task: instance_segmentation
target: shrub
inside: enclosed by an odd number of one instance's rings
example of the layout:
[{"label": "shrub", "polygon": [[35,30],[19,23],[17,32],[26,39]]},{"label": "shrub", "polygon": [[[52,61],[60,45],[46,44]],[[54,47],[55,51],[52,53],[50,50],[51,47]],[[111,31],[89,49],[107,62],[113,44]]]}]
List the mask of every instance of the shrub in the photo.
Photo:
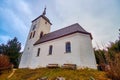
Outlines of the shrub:
[{"label": "shrub", "polygon": [[8,56],[0,54],[0,73],[3,69],[4,70],[11,68],[12,65],[10,64]]},{"label": "shrub", "polygon": [[114,58],[111,58],[109,54],[108,53],[107,58],[110,68],[107,72],[108,77],[112,79],[113,80],[120,80],[120,53],[115,53]]},{"label": "shrub", "polygon": [[102,50],[98,49],[99,50],[95,50],[95,54],[97,62],[100,66],[101,69],[107,72],[107,76],[113,80],[120,80],[120,40],[118,40],[114,42],[111,42],[109,46],[106,48]]}]

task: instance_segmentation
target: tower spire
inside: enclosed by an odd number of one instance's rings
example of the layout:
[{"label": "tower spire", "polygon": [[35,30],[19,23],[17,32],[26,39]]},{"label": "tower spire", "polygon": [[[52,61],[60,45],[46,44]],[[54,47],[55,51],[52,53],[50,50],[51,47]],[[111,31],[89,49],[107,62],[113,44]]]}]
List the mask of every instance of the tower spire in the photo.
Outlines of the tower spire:
[{"label": "tower spire", "polygon": [[46,15],[46,5],[45,7],[42,15]]}]

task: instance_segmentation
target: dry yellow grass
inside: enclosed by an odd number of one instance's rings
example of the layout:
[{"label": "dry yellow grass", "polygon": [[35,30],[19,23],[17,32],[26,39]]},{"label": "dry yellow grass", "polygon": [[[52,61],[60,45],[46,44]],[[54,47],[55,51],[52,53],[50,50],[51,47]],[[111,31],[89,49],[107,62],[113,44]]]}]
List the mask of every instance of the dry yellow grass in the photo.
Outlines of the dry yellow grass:
[{"label": "dry yellow grass", "polygon": [[[61,76],[65,78],[67,80],[92,80],[89,78],[94,78],[96,80],[111,80],[109,79],[108,79],[105,72],[103,72],[91,69],[85,69],[75,70],[61,69],[57,68],[59,69],[53,69],[42,68],[38,69],[32,69],[34,70],[30,69],[20,69],[16,70],[15,74],[8,80],[37,80],[39,78],[44,77],[48,77],[49,79],[50,80],[55,80],[56,77]],[[5,73],[3,77],[3,74],[1,77],[0,75],[0,80],[7,80],[7,76],[10,74],[6,74],[6,75],[5,77]]]}]

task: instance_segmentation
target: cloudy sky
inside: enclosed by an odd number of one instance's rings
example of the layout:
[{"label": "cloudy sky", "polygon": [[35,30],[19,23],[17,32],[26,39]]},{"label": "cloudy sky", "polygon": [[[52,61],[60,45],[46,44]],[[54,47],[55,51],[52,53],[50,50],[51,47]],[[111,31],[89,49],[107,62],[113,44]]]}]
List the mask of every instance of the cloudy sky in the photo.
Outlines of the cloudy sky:
[{"label": "cloudy sky", "polygon": [[46,16],[49,18],[52,23],[51,31],[55,31],[56,30],[67,26],[75,23],[79,23],[83,28],[89,32],[91,32],[93,37],[93,46],[96,47],[96,44],[100,45],[100,46],[104,44],[104,45],[108,45],[110,41],[116,41],[114,40],[118,39],[118,35],[119,31],[118,30],[120,27],[120,0],[0,0],[0,44],[2,43],[6,43],[9,39],[13,39],[16,36],[21,43],[23,48],[25,45],[25,41],[26,41],[29,30],[30,29],[31,21],[37,17],[42,14],[44,8],[46,5],[47,9]]}]

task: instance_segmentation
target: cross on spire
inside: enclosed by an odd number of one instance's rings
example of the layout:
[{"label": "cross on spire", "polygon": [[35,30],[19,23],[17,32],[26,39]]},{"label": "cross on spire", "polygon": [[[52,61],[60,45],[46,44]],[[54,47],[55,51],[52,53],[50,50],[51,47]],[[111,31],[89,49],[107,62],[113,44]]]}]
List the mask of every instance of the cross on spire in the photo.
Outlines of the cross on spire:
[{"label": "cross on spire", "polygon": [[42,15],[46,15],[46,5],[45,7]]}]

